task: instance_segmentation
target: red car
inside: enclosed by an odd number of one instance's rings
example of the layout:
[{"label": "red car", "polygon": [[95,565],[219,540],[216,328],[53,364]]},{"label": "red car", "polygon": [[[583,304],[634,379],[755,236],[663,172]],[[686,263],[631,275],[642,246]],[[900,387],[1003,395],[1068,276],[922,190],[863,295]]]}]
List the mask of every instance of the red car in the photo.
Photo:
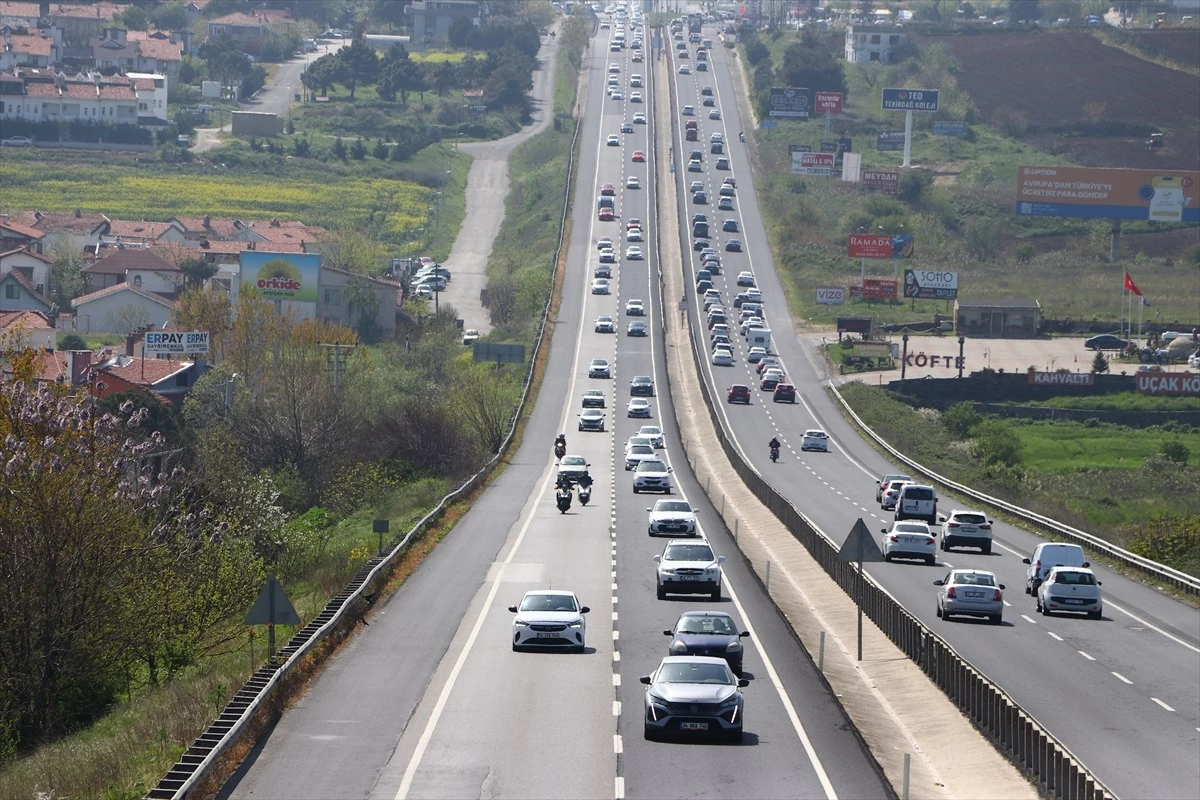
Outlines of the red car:
[{"label": "red car", "polygon": [[606,207],[600,209],[598,217],[600,221],[612,221],[614,218],[614,213],[612,209]]},{"label": "red car", "polygon": [[727,399],[729,403],[741,403],[750,404],[751,400],[751,394],[750,389],[747,385],[739,384],[734,384],[729,388]]},{"label": "red car", "polygon": [[645,162],[645,156],[644,152],[639,150],[635,150],[632,154],[632,162]]},{"label": "red car", "polygon": [[611,196],[615,195],[615,187],[611,184],[605,183],[601,188],[601,196]]},{"label": "red car", "polygon": [[774,388],[773,402],[781,402],[796,403],[796,391],[794,385],[786,383],[780,383]]},{"label": "red car", "polygon": [[627,230],[634,228],[641,228],[641,223],[639,218],[630,218],[627,222]]}]

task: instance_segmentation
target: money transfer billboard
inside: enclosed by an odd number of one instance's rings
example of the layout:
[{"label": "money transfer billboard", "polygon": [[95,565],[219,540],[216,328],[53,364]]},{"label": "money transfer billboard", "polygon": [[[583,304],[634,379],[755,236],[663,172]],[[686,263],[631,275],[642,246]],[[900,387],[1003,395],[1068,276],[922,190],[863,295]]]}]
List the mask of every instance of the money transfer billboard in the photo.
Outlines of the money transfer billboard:
[{"label": "money transfer billboard", "polygon": [[770,90],[769,103],[769,116],[773,118],[777,117],[797,119],[805,119],[809,118],[812,108],[810,89],[804,88],[785,88],[775,87]]},{"label": "money transfer billboard", "polygon": [[1200,207],[1197,185],[1200,181],[1200,172],[1106,168],[1022,166],[1018,169],[1016,211],[1017,215],[1142,220],[1166,222],[1200,222]]},{"label": "money transfer billboard", "polygon": [[293,301],[315,303],[317,299],[320,256],[316,254],[286,253],[275,253],[258,250],[252,251],[247,250],[240,253],[240,281],[255,287],[263,297]]}]

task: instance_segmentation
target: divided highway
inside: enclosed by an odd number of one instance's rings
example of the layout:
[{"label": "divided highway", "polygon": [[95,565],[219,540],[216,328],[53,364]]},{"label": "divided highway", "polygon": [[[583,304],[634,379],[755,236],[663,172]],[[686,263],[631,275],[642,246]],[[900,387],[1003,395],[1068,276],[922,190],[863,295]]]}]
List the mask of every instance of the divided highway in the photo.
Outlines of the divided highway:
[{"label": "divided highway", "polygon": [[[948,640],[970,663],[1003,688],[1120,797],[1200,798],[1200,612],[1110,570],[1095,566],[1105,597],[1103,620],[1035,614],[1034,599],[1023,593],[1026,558],[1041,538],[999,521],[990,556],[971,550],[940,552],[937,567],[910,563],[872,564],[867,570],[912,613]],[[879,475],[902,471],[879,455],[842,416],[823,386],[825,368],[795,335],[759,212],[745,145],[738,141],[738,131],[753,125],[740,114],[729,61],[734,54],[717,43],[711,51],[712,72],[696,73],[696,46],[688,43],[689,58],[680,60],[671,41],[672,68],[676,97],[676,164],[685,164],[692,147],[704,150],[704,173],[677,172],[685,269],[691,287],[700,266],[689,236],[691,214],[706,211],[723,261],[723,274],[712,279],[728,309],[740,288],[733,283],[739,271],[751,270],[764,295],[767,325],[774,331],[772,347],[798,391],[798,405],[773,404],[770,392],[761,391],[743,339],[734,334],[734,366],[714,367],[704,352],[705,378],[719,399],[734,382],[751,385],[751,406],[722,404],[718,412],[723,425],[750,464],[837,543],[842,541],[860,516],[874,533],[890,524],[892,516],[873,501]],[[946,575],[950,567],[989,569],[1006,585],[1004,624],[1000,627],[966,621],[944,622],[936,618],[933,581]],[[734,212],[713,212],[712,197],[724,174],[737,176],[737,200]],[[799,444],[804,429],[823,428],[833,439],[830,453],[801,453]],[[712,132],[723,133],[732,172],[716,172],[707,142]],[[689,312],[697,330],[706,331],[701,298],[689,289]],[[688,184],[696,178],[706,184],[710,205],[689,203]],[[686,119],[699,119],[699,143],[682,140]],[[769,461],[767,443],[775,435],[785,444],[778,464]],[[709,86],[722,119],[707,118],[704,87]],[[740,238],[745,252],[724,252],[727,237]],[[738,233],[721,233],[721,219],[737,219]],[[938,511],[970,507],[943,496]],[[683,105],[694,106],[697,116],[681,116]],[[704,37],[718,38],[716,29],[706,26]]]},{"label": "divided highway", "polygon": [[[650,63],[633,63],[630,49],[608,52],[610,30],[602,30],[586,60],[588,82],[566,279],[546,376],[521,447],[512,462],[412,576],[332,661],[295,706],[288,710],[221,793],[230,798],[583,797],[887,797],[890,792],[794,636],[737,553],[736,546],[687,470],[666,387],[656,249],[654,111],[668,97],[653,85]],[[704,740],[644,740],[641,677],[654,671],[671,641],[663,634],[685,609],[724,610],[750,635],[745,641],[745,733],[739,745]],[[726,556],[721,598],[655,596],[655,556],[667,541],[647,536],[647,509],[657,497],[634,493],[623,455],[624,441],[646,423],[664,427],[662,456],[673,468],[674,495],[696,505],[700,530],[718,554]],[[510,606],[530,589],[571,589],[588,608],[585,653],[512,651]],[[594,480],[592,503],[561,515],[554,505],[552,440],[560,430],[568,436],[568,453],[586,457]],[[591,293],[597,239],[608,236],[623,256],[629,219],[642,220],[644,260],[617,259],[609,294]],[[591,388],[605,392],[605,432],[576,431],[582,393]],[[649,421],[626,418],[630,379],[645,375],[656,383]],[[595,206],[602,184],[613,184],[617,220],[599,222]],[[588,378],[588,363],[602,357],[613,364],[612,379]],[[630,75],[645,75],[641,104],[629,101]],[[616,334],[595,332],[595,319],[603,313],[616,318]],[[645,316],[628,317],[623,310],[632,299],[644,301]],[[648,121],[620,134],[620,125],[641,110]],[[606,96],[607,76],[617,76],[623,99]],[[645,321],[647,337],[625,335],[631,320]],[[632,162],[635,149],[647,154],[646,162]],[[624,188],[636,176],[641,188]]]}]

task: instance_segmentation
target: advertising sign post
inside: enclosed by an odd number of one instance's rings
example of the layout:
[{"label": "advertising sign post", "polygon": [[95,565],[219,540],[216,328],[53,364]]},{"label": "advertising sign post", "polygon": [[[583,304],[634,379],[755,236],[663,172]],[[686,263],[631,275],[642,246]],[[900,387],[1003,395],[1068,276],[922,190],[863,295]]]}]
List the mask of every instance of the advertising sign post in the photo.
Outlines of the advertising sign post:
[{"label": "advertising sign post", "polygon": [[916,90],[896,88],[883,88],[882,93],[882,110],[902,110],[906,112],[905,122],[904,153],[902,166],[906,168],[910,166],[912,120],[912,111],[918,111],[936,113],[939,109],[939,90]]},{"label": "advertising sign post", "polygon": [[831,135],[831,128],[832,114],[841,113],[843,104],[843,94],[839,92],[825,92],[817,91],[814,96],[814,108],[819,112],[823,112],[825,116],[825,139],[829,139]]},{"label": "advertising sign post", "polygon": [[769,102],[769,118],[808,119],[810,115],[812,105],[810,89],[804,88],[792,88],[774,87],[770,89]]},{"label": "advertising sign post", "polygon": [[906,269],[904,273],[904,297],[915,299],[929,299],[952,300],[957,299],[958,293],[958,273],[951,271]]}]

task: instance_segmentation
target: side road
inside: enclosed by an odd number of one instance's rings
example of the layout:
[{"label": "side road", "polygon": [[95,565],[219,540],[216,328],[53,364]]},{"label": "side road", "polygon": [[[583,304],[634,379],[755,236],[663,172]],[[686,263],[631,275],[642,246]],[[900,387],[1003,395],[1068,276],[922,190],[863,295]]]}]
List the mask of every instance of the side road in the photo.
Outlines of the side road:
[{"label": "side road", "polygon": [[508,158],[516,147],[546,129],[553,119],[556,70],[559,45],[557,36],[543,36],[539,56],[540,68],[534,72],[534,84],[531,94],[533,105],[533,123],[514,134],[496,141],[474,142],[458,145],[459,149],[474,158],[466,184],[466,204],[463,224],[443,265],[451,271],[453,278],[441,298],[454,307],[465,329],[476,329],[486,335],[491,329],[490,315],[482,303],[482,292],[487,286],[487,268],[494,242],[505,216],[505,205],[510,189]]},{"label": "side road", "polygon": [[[758,499],[741,483],[717,441],[715,427],[697,391],[689,389],[701,380],[690,352],[689,322],[673,312],[664,316],[668,374],[675,410],[689,464],[730,530],[739,532],[738,545],[814,661],[822,631],[826,636],[824,674],[897,794],[902,792],[905,753],[911,754],[910,796],[924,798],[1037,798],[1035,789],[950,702],[926,676],[868,620],[863,621],[863,662],[855,662],[856,606]],[[667,159],[658,159],[659,263],[667,266],[662,276],[664,298],[683,296],[675,181]],[[670,104],[662,102],[657,126],[659,152],[668,152],[672,142]],[[661,60],[655,64],[657,85],[667,87],[672,77]]]}]

